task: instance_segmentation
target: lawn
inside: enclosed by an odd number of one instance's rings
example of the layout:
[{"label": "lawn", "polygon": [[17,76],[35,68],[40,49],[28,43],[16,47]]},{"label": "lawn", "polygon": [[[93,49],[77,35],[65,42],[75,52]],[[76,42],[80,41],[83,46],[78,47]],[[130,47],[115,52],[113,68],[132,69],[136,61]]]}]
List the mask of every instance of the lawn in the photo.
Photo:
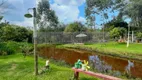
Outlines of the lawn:
[{"label": "lawn", "polygon": [[[0,80],[67,80],[72,79],[73,75],[73,71],[71,70],[71,66],[66,65],[65,63],[61,63],[58,61],[59,62],[52,60],[50,62],[50,66],[51,66],[50,70],[46,70],[46,72],[37,76],[34,76],[34,60],[32,56],[28,56],[25,58],[21,55],[23,54],[17,53],[19,54],[15,54],[6,56],[0,56]],[[88,76],[87,76],[83,74],[80,75],[80,80],[98,80],[98,79]],[[39,70],[40,72],[43,67],[44,67],[45,63],[45,59],[40,58],[39,61]]]},{"label": "lawn", "polygon": [[129,47],[128,46],[127,48],[125,43],[110,42],[106,43],[101,43],[87,44],[82,45],[84,44],[68,44],[57,46],[60,47],[67,47],[72,48],[85,49],[89,50],[88,49],[90,50],[91,48],[91,50],[105,54],[116,56],[122,57],[135,59],[142,60],[142,44],[134,43],[133,44],[131,43]]}]

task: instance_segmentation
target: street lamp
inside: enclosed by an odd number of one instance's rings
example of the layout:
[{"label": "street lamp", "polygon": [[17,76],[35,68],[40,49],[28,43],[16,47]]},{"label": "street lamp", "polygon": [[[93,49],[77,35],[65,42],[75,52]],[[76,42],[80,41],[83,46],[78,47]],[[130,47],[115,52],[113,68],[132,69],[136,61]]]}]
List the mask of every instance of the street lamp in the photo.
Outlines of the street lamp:
[{"label": "street lamp", "polygon": [[[28,11],[28,13],[24,15],[26,18],[32,18],[33,16],[33,21],[34,27],[33,31],[34,45],[34,60],[35,58],[34,62],[35,74],[36,75],[38,75],[38,56],[36,51],[37,47],[37,33],[36,29],[37,31],[36,26],[36,8],[29,8]],[[29,10],[33,10],[33,15],[29,13]]]}]

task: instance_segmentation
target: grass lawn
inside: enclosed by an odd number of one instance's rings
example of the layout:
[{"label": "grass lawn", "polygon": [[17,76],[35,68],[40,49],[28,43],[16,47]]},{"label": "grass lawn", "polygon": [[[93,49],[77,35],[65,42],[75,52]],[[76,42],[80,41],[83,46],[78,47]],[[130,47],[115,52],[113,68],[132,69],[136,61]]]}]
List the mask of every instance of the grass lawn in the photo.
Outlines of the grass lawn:
[{"label": "grass lawn", "polygon": [[130,44],[130,45],[127,49],[126,44],[119,43],[115,42],[110,42],[108,43],[102,43],[88,44],[83,44],[85,45],[81,44],[68,44],[57,46],[60,47],[65,47],[76,48],[85,49],[89,49],[102,53],[111,55],[116,56],[130,58],[142,60],[142,44],[136,44],[138,43]]},{"label": "grass lawn", "polygon": [[[70,67],[64,64],[64,65],[59,63],[61,62],[50,61],[50,68],[51,66],[50,70],[48,70],[44,73],[37,76],[38,77],[34,76],[34,62],[33,64],[34,60],[33,57],[27,56],[25,59],[20,53],[18,54],[11,55],[5,56],[0,56],[0,80],[70,80],[73,76],[73,72]],[[80,74],[80,80],[99,80],[97,79],[89,76],[83,75],[85,74]],[[40,57],[39,62],[39,67],[40,71],[44,66],[45,64],[45,59],[41,59]]]}]

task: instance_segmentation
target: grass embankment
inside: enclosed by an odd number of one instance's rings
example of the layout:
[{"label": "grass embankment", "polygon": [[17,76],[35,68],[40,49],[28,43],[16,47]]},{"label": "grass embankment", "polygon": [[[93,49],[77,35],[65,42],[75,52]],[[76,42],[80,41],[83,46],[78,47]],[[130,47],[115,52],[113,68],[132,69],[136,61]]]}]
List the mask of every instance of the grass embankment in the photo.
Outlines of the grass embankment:
[{"label": "grass embankment", "polygon": [[140,44],[134,43],[129,45],[131,46],[127,47],[126,48],[126,44],[119,43],[115,42],[110,42],[108,43],[102,43],[88,44],[83,44],[85,45],[81,44],[70,44],[60,45],[57,47],[63,47],[72,48],[83,49],[90,50],[102,53],[103,54],[105,54],[119,57],[123,57],[127,58],[132,59],[142,60],[142,44]]},{"label": "grass embankment", "polygon": [[[73,72],[70,67],[62,63],[53,61],[54,60],[51,60],[50,65],[51,68],[44,73],[37,76],[38,77],[34,76],[34,61],[33,57],[28,56],[25,58],[20,54],[12,54],[14,55],[0,56],[0,80],[68,80],[72,78],[73,76]],[[83,74],[80,75],[80,80],[98,80],[92,77],[88,76],[87,76]],[[45,60],[40,58],[39,61],[39,71],[43,68],[45,64]]]}]

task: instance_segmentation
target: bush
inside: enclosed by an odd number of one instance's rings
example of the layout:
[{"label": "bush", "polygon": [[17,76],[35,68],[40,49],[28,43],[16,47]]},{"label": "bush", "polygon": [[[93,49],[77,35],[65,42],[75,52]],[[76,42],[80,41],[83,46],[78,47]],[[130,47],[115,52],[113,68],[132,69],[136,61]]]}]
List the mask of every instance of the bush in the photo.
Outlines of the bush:
[{"label": "bush", "polygon": [[9,45],[8,47],[6,43],[0,43],[0,55],[9,55],[15,53],[15,51],[11,48],[10,47]]},{"label": "bush", "polygon": [[27,28],[15,25],[10,25],[9,24],[1,26],[0,31],[0,39],[2,39],[4,41],[12,41],[21,42],[29,40],[28,41],[28,42],[32,42],[32,30],[28,29]]},{"label": "bush", "polygon": [[123,39],[125,32],[126,34],[126,29],[124,28],[115,28],[109,32],[111,38],[119,38],[121,36]]},{"label": "bush", "polygon": [[139,32],[136,34],[137,38],[142,38],[142,32]]},{"label": "bush", "polygon": [[0,55],[8,55],[20,52],[28,52],[26,51],[32,52],[33,50],[33,46],[31,44],[24,42],[22,42],[18,43],[20,42],[9,41],[7,42],[1,42],[0,45]]},{"label": "bush", "polygon": [[21,52],[22,52],[24,57],[26,57],[28,55],[33,53],[33,49],[34,50],[32,45],[28,43],[25,43],[25,42],[20,45]]}]

